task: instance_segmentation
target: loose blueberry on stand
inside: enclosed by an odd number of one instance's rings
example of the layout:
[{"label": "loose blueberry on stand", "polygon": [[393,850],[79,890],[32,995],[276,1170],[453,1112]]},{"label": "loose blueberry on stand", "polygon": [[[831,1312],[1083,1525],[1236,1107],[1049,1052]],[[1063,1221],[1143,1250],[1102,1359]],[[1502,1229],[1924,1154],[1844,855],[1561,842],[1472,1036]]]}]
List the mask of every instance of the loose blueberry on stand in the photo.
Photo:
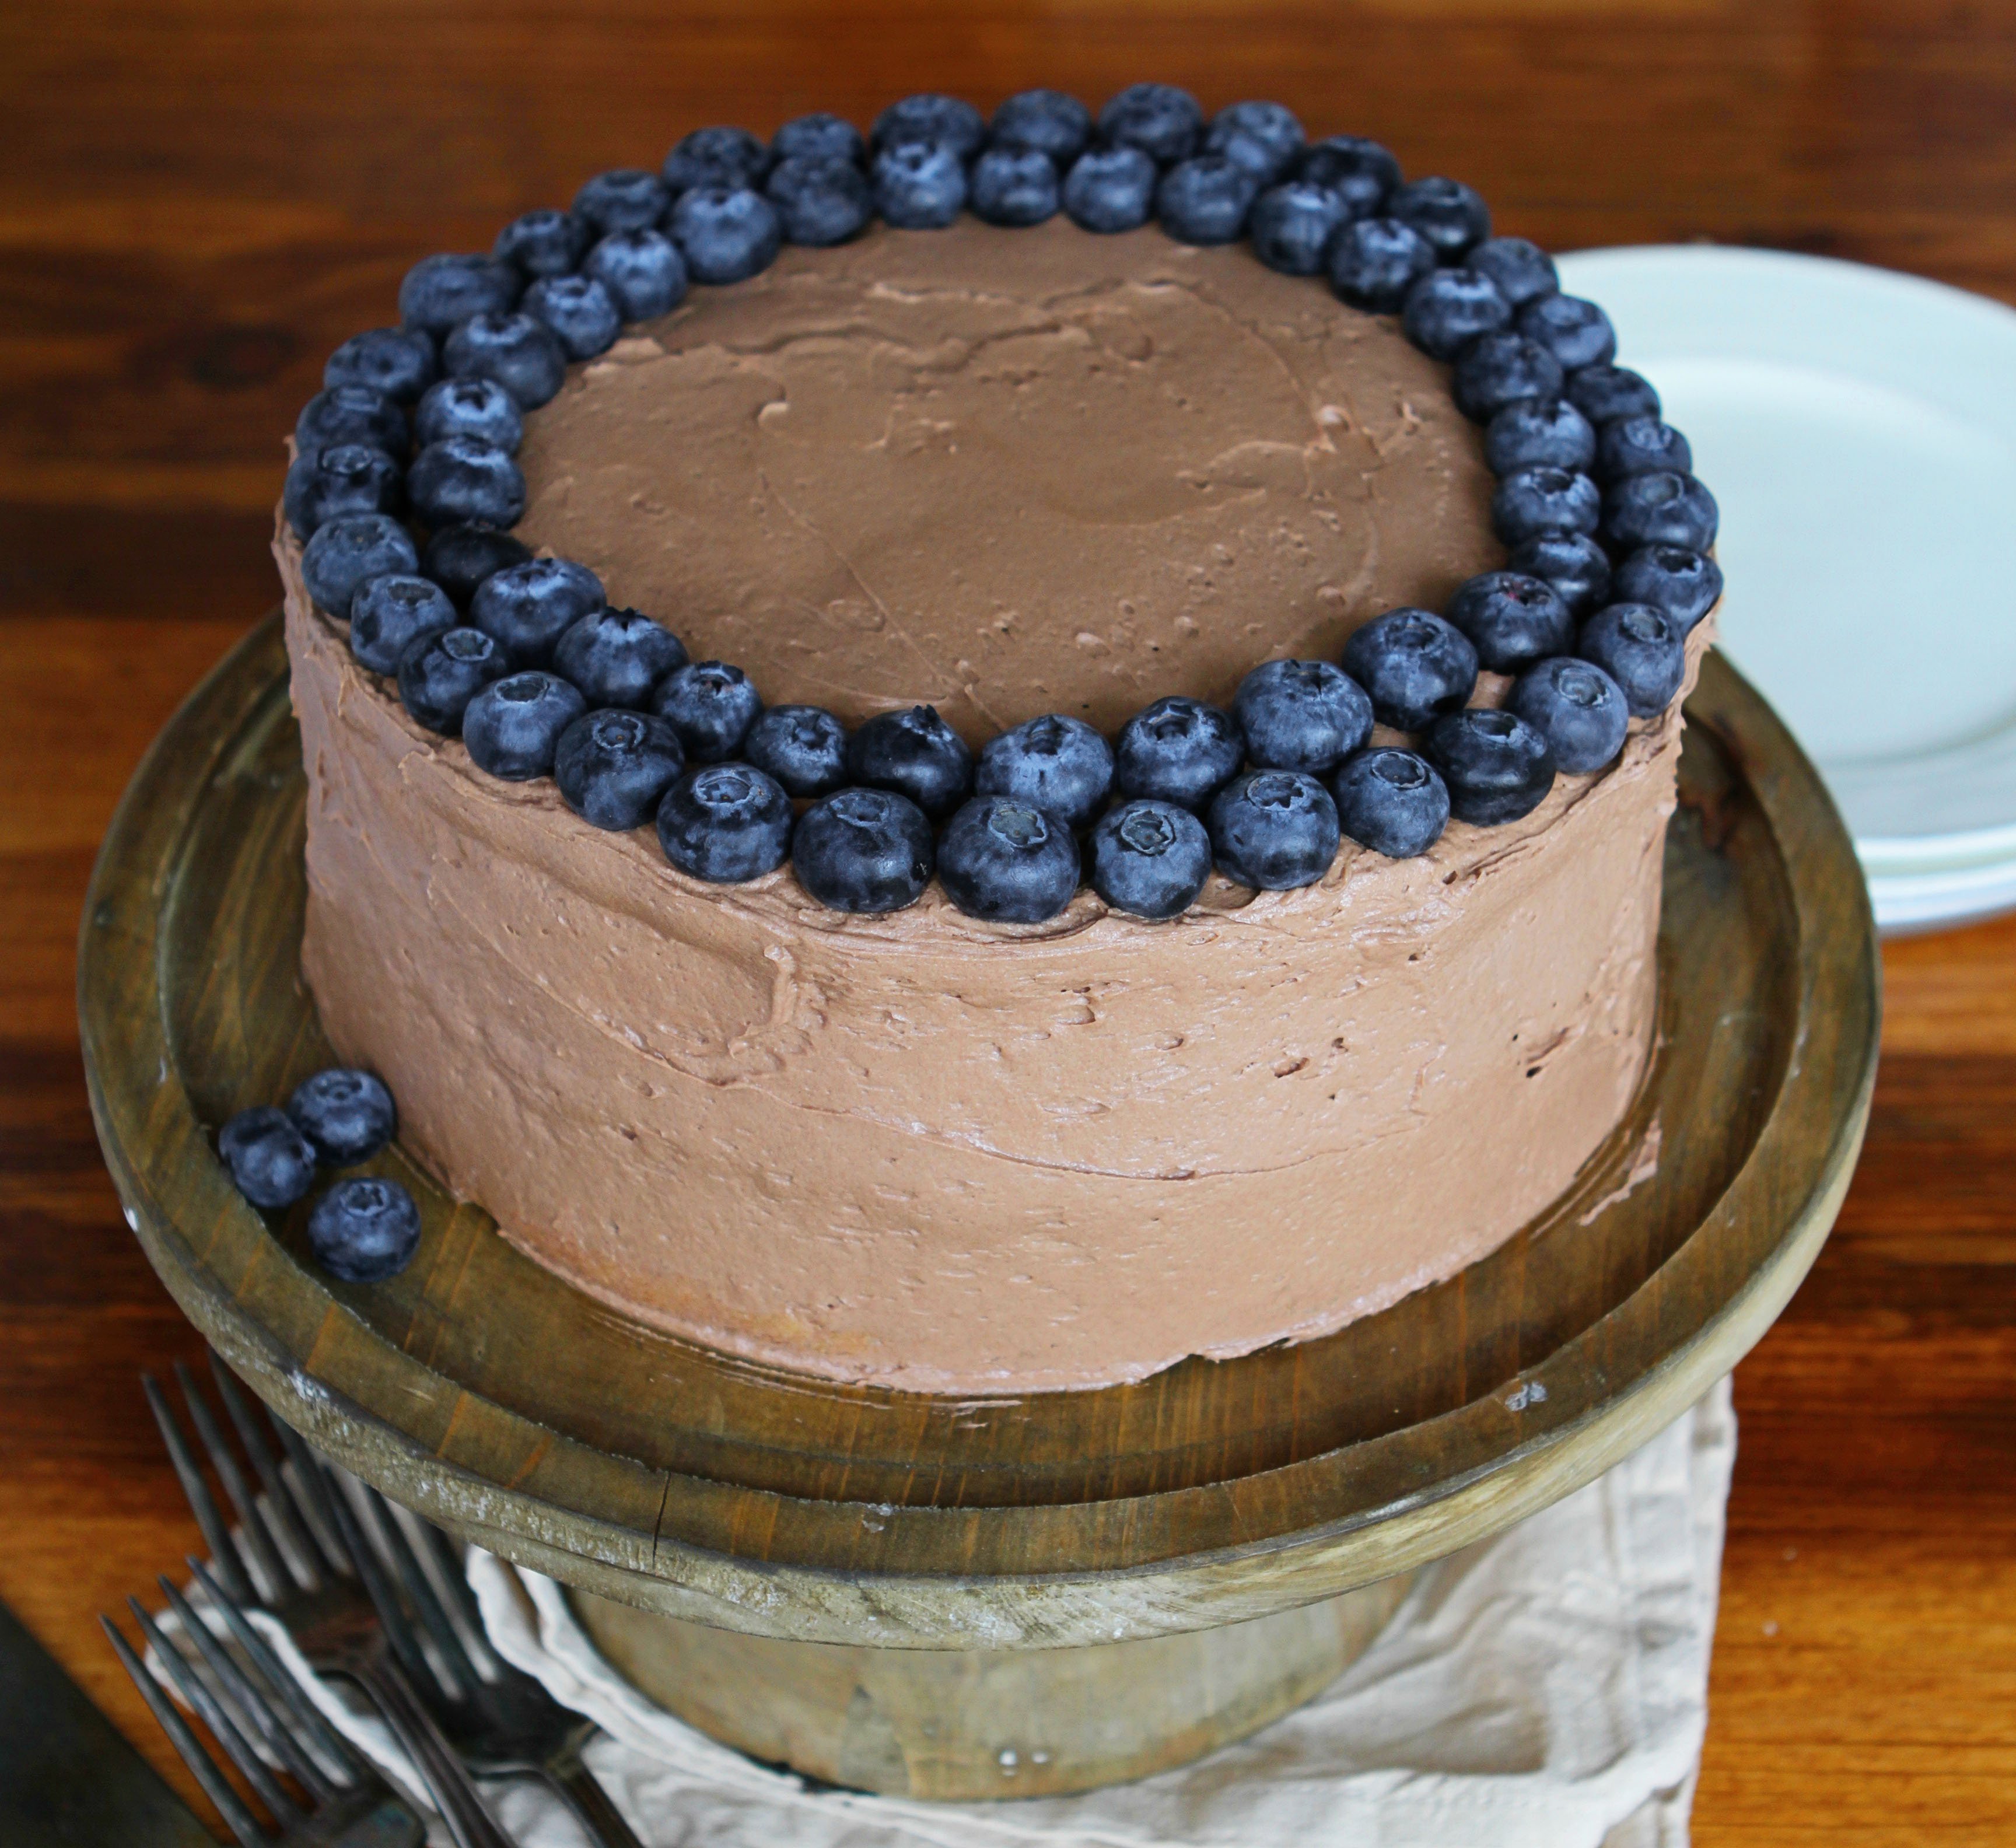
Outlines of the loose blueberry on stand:
[{"label": "loose blueberry on stand", "polygon": [[1451,624],[1427,611],[1404,607],[1385,613],[1352,633],[1342,657],[1345,670],[1368,693],[1377,721],[1402,732],[1420,732],[1442,715],[1462,707],[1474,685],[1478,666],[1477,654],[1471,641]]},{"label": "loose blueberry on stand", "polygon": [[1298,178],[1334,193],[1344,202],[1351,217],[1368,217],[1378,214],[1402,179],[1398,160],[1381,143],[1361,137],[1340,135],[1328,138],[1313,145],[1302,159]]},{"label": "loose blueberry on stand", "polygon": [[658,716],[625,709],[606,709],[586,712],[571,723],[558,741],[553,773],[557,787],[569,807],[597,828],[627,832],[652,820],[668,788],[686,767],[682,750],[671,723]]},{"label": "loose blueberry on stand", "polygon": [[1614,420],[1602,428],[1598,441],[1598,473],[1608,479],[1661,470],[1684,474],[1692,470],[1691,448],[1683,435],[1654,416],[1638,416]]},{"label": "loose blueberry on stand", "polygon": [[514,668],[546,666],[560,638],[581,619],[606,607],[606,595],[599,578],[586,567],[570,560],[538,557],[495,572],[484,581],[470,599],[470,625],[495,638]]},{"label": "loose blueberry on stand", "polygon": [[861,167],[867,157],[865,139],[851,122],[828,112],[815,112],[784,123],[772,136],[769,152],[773,165],[790,158],[843,160]]},{"label": "loose blueberry on stand", "polygon": [[744,280],[768,268],[782,247],[783,229],[774,206],[753,190],[705,186],[683,193],[672,209],[669,228],[692,278],[705,284],[724,285]]},{"label": "loose blueberry on stand", "polygon": [[1152,211],[1158,172],[1153,159],[1136,147],[1090,149],[1074,163],[1064,182],[1060,196],[1065,212],[1079,228],[1098,234],[1112,234],[1136,229],[1146,223]]},{"label": "loose blueberry on stand", "polygon": [[1705,553],[1714,544],[1719,526],[1719,510],[1712,495],[1699,481],[1690,474],[1661,470],[1629,476],[1612,485],[1604,499],[1604,531],[1614,548],[1630,550],[1654,544],[1675,546]]},{"label": "loose blueberry on stand", "polygon": [[1609,600],[1611,569],[1608,554],[1593,537],[1582,534],[1545,533],[1528,539],[1514,549],[1507,563],[1510,570],[1549,582],[1577,620]]},{"label": "loose blueberry on stand", "polygon": [[486,773],[505,780],[527,781],[552,774],[560,737],[587,708],[579,690],[554,675],[537,669],[514,673],[482,689],[470,701],[463,715],[463,737],[473,761]]},{"label": "loose blueberry on stand", "polygon": [[420,329],[380,328],[365,331],[344,341],[326,362],[322,379],[326,388],[357,384],[379,391],[397,404],[415,403],[438,376],[438,356],[434,337]]},{"label": "loose blueberry on stand", "polygon": [[1024,802],[1004,795],[980,795],[963,805],[946,827],[938,846],[937,870],[947,895],[961,911],[986,922],[1038,924],[1055,916],[1067,906],[1078,884],[1079,855],[1071,830],[1059,820]]},{"label": "loose blueberry on stand", "polygon": [[1306,146],[1306,135],[1300,120],[1290,110],[1279,103],[1258,100],[1235,103],[1220,110],[1212,120],[1205,136],[1204,152],[1224,156],[1248,171],[1257,186],[1270,186],[1288,176],[1294,169]]},{"label": "loose blueberry on stand", "polygon": [[1209,836],[1201,820],[1183,806],[1149,798],[1135,798],[1117,805],[1101,819],[1089,836],[1092,886],[1113,909],[1151,920],[1161,921],[1179,916],[1196,902],[1212,866]]},{"label": "loose blueberry on stand", "polygon": [[1215,864],[1229,878],[1260,890],[1285,890],[1313,884],[1329,869],[1341,840],[1337,812],[1330,795],[1315,777],[1294,770],[1264,769],[1241,774],[1213,798],[1208,812],[1208,828]]},{"label": "loose blueberry on stand", "polygon": [[498,260],[510,262],[527,276],[535,278],[563,276],[575,268],[585,250],[592,229],[585,222],[571,213],[543,207],[523,214],[504,226],[494,243],[491,254]]},{"label": "loose blueberry on stand", "polygon": [[830,794],[846,784],[848,731],[839,718],[825,709],[802,704],[767,708],[751,728],[742,744],[745,758],[776,780],[793,798],[813,798]]},{"label": "loose blueberry on stand", "polygon": [[497,573],[531,561],[531,549],[508,532],[481,525],[464,524],[445,527],[430,537],[419,567],[423,574],[441,585],[459,608],[466,609],[482,583]]},{"label": "loose blueberry on stand", "polygon": [[1557,764],[1544,735],[1535,727],[1509,711],[1469,708],[1438,719],[1427,733],[1423,753],[1440,774],[1448,789],[1451,812],[1456,819],[1480,826],[1499,826],[1529,814],[1546,798],[1555,779]]},{"label": "loose blueberry on stand", "polygon": [[718,763],[687,769],[671,784],[657,809],[657,827],[662,848],[671,865],[693,877],[714,883],[741,883],[774,870],[787,856],[793,828],[791,800],[774,780],[749,765]]},{"label": "loose blueberry on stand", "polygon": [[1577,653],[1604,669],[1621,689],[1632,717],[1649,718],[1662,712],[1679,690],[1685,676],[1685,637],[1680,625],[1660,611],[1647,604],[1613,603],[1592,617],[1582,629]]},{"label": "loose blueberry on stand", "polygon": [[1593,303],[1579,297],[1555,294],[1532,301],[1520,311],[1517,324],[1519,331],[1549,349],[1570,373],[1585,367],[1609,364],[1616,352],[1615,333],[1604,312]]},{"label": "loose blueberry on stand", "polygon": [[1489,276],[1506,300],[1516,309],[1539,297],[1558,291],[1558,274],[1553,259],[1538,247],[1525,238],[1492,237],[1476,246],[1463,259],[1468,266]]},{"label": "loose blueberry on stand", "polygon": [[940,142],[904,141],[883,148],[874,157],[872,174],[875,208],[890,226],[905,229],[941,229],[955,221],[964,206],[967,193],[967,170],[952,146]]},{"label": "loose blueberry on stand", "polygon": [[1417,230],[1394,218],[1359,219],[1343,225],[1333,240],[1327,262],[1334,290],[1348,304],[1369,312],[1399,312],[1414,283],[1435,268],[1435,249]]},{"label": "loose blueberry on stand", "polygon": [[794,874],[806,892],[826,908],[851,913],[882,913],[903,909],[920,898],[932,875],[935,863],[931,824],[922,810],[903,795],[884,790],[849,787],[817,802],[801,816],[792,835],[791,855]]},{"label": "loose blueberry on stand", "polygon": [[467,704],[482,689],[511,671],[503,649],[482,631],[463,626],[417,640],[399,661],[396,676],[401,701],[409,715],[424,728],[445,736],[459,735]]},{"label": "loose blueberry on stand", "polygon": [[1503,476],[1530,467],[1552,467],[1576,473],[1588,473],[1595,459],[1596,432],[1579,410],[1561,397],[1539,394],[1506,404],[1491,417],[1485,434],[1485,463],[1495,474]]},{"label": "loose blueberry on stand", "polygon": [[283,488],[283,509],[296,534],[304,540],[332,519],[351,514],[396,512],[404,503],[405,494],[398,467],[387,454],[360,444],[351,443],[297,455],[288,469]]},{"label": "loose blueberry on stand", "polygon": [[1247,759],[1258,768],[1290,769],[1318,774],[1327,773],[1365,744],[1374,722],[1371,700],[1362,687],[1336,665],[1321,661],[1276,660],[1264,663],[1245,675],[1235,695],[1233,710],[1245,740]]},{"label": "loose blueberry on stand", "polygon": [[309,1144],[321,1165],[337,1167],[351,1166],[369,1158],[391,1141],[398,1125],[393,1096],[380,1079],[369,1071],[340,1067],[326,1068],[304,1081],[293,1092],[286,1108],[289,1119]]},{"label": "loose blueberry on stand", "polygon": [[685,263],[675,244],[656,229],[638,228],[612,232],[596,243],[582,261],[582,273],[602,283],[625,322],[644,321],[671,312],[686,296],[689,283]]},{"label": "loose blueberry on stand", "polygon": [[514,398],[498,382],[485,378],[443,380],[430,387],[419,402],[414,419],[414,438],[423,447],[455,437],[473,437],[515,456],[522,442],[524,420]]},{"label": "loose blueberry on stand", "polygon": [[1108,146],[1132,146],[1165,167],[1188,157],[1197,147],[1204,127],[1202,112],[1193,95],[1175,86],[1151,81],[1131,85],[1114,95],[1101,109],[1096,122],[1100,139]]},{"label": "loose blueberry on stand", "polygon": [[599,355],[613,345],[621,330],[621,317],[614,299],[601,283],[589,276],[567,276],[535,281],[524,297],[524,312],[551,331],[568,361],[584,361]]},{"label": "loose blueberry on stand", "polygon": [[648,704],[653,691],[667,675],[687,664],[688,654],[681,640],[656,621],[635,610],[605,608],[581,618],[563,632],[553,654],[555,671],[579,689],[591,708],[643,708]]},{"label": "loose blueberry on stand", "polygon": [[1566,395],[1593,424],[1598,427],[1623,417],[1661,415],[1661,405],[1656,391],[1639,373],[1609,363],[1585,366],[1569,373],[1565,386]]},{"label": "loose blueberry on stand", "polygon": [[500,446],[471,436],[452,436],[429,445],[416,457],[406,484],[414,515],[425,525],[435,529],[470,524],[508,528],[522,517],[527,497],[524,476],[513,456]]},{"label": "loose blueberry on stand", "polygon": [[1456,267],[1439,269],[1424,276],[1409,291],[1402,308],[1402,328],[1409,340],[1432,358],[1451,362],[1478,336],[1493,333],[1507,326],[1513,312],[1489,279],[1475,270]]},{"label": "loose blueberry on stand", "polygon": [[977,109],[962,99],[939,93],[925,92],[907,96],[887,106],[877,118],[871,129],[870,144],[876,151],[905,142],[938,142],[948,146],[961,161],[970,160],[986,139],[985,124]]},{"label": "loose blueberry on stand", "polygon": [[365,580],[353,595],[350,611],[350,647],[354,656],[363,666],[379,674],[393,675],[406,650],[421,636],[440,634],[456,625],[459,616],[452,603],[438,585],[416,575],[398,572]]},{"label": "loose blueberry on stand", "polygon": [[660,170],[666,188],[676,197],[691,189],[709,187],[731,189],[758,188],[769,169],[770,152],[765,143],[751,131],[736,126],[716,125],[690,131],[667,154]]},{"label": "loose blueberry on stand", "polygon": [[357,588],[372,578],[388,574],[412,573],[420,563],[411,537],[397,520],[389,514],[373,513],[341,516],[324,523],[308,541],[302,553],[301,567],[304,582],[315,606],[339,616],[349,612]]},{"label": "loose blueberry on stand", "polygon": [[417,1248],[421,1230],[418,1209],[409,1191],[398,1181],[375,1176],[358,1176],[338,1182],[311,1210],[308,1230],[311,1252],[322,1268],[342,1281],[365,1284],[383,1281],[405,1269]]},{"label": "loose blueberry on stand", "polygon": [[1057,169],[1049,156],[1036,149],[999,146],[988,149],[974,163],[970,179],[970,204],[974,214],[986,222],[1005,227],[1023,228],[1043,222],[1056,214],[1060,199]]},{"label": "loose blueberry on stand", "polygon": [[1173,695],[1157,700],[1130,719],[1121,731],[1115,750],[1115,788],[1122,797],[1147,797],[1193,809],[1200,809],[1237,770],[1244,756],[1245,743],[1236,719],[1219,708],[1191,698]]},{"label": "loose blueberry on stand", "polygon": [[309,401],[298,416],[294,433],[297,452],[306,453],[347,444],[358,444],[393,455],[403,453],[407,441],[407,421],[401,408],[376,387],[355,384],[326,387]]},{"label": "loose blueberry on stand", "polygon": [[796,245],[818,247],[836,246],[859,234],[873,214],[873,198],[867,178],[851,159],[796,155],[778,162],[765,181],[765,195],[776,210],[784,239]]},{"label": "loose blueberry on stand", "polygon": [[1244,228],[1256,190],[1255,175],[1226,155],[1205,153],[1182,161],[1164,174],[1156,191],[1156,211],[1161,229],[1170,237],[1194,245],[1212,246],[1233,242]]},{"label": "loose blueberry on stand", "polygon": [[1492,497],[1492,517],[1494,531],[1507,547],[1516,546],[1540,533],[1595,533],[1601,522],[1604,505],[1602,494],[1593,480],[1586,474],[1555,468],[1521,469],[1501,480]]},{"label": "loose blueberry on stand", "polygon": [[1400,186],[1391,196],[1385,208],[1390,216],[1415,229],[1434,249],[1438,262],[1453,265],[1463,260],[1467,250],[1490,237],[1491,214],[1481,196],[1463,183],[1442,176],[1430,176]]},{"label": "loose blueberry on stand", "polygon": [[523,278],[509,265],[488,256],[442,254],[423,258],[405,273],[398,291],[398,305],[403,325],[440,337],[473,316],[508,312],[515,304],[523,286]]},{"label": "loose blueberry on stand", "polygon": [[552,330],[528,313],[511,312],[477,315],[459,325],[448,336],[443,349],[443,371],[450,378],[489,378],[502,385],[523,410],[534,409],[552,400],[564,382],[567,355]]},{"label": "loose blueberry on stand", "polygon": [[1090,113],[1077,98],[1054,90],[1039,88],[1011,95],[996,109],[990,125],[992,145],[1030,149],[1045,153],[1061,168],[1066,168],[1082,153],[1089,141],[1092,128]]},{"label": "loose blueberry on stand", "polygon": [[854,733],[848,746],[848,772],[856,783],[904,794],[933,821],[942,820],[960,805],[971,790],[974,762],[970,748],[931,705],[918,705],[905,711],[881,714],[868,720]]},{"label": "loose blueberry on stand", "polygon": [[659,176],[640,169],[614,169],[596,175],[584,184],[575,196],[572,208],[574,214],[603,236],[653,227],[661,220],[671,200]]},{"label": "loose blueberry on stand", "polygon": [[[1564,376],[1558,363],[1544,348],[1509,329],[1499,329],[1475,339],[1456,360],[1452,378],[1452,392],[1459,409],[1474,421],[1489,423],[1503,412],[1522,402],[1558,400]],[[1417,294],[1438,279],[1432,276],[1416,286]],[[1438,275],[1460,276],[1462,271],[1449,271]]]},{"label": "loose blueberry on stand", "polygon": [[1608,674],[1592,662],[1558,656],[1541,663],[1517,679],[1508,698],[1506,708],[1538,729],[1546,740],[1561,772],[1589,775],[1615,759],[1627,736],[1630,714],[1622,691]]},{"label": "loose blueberry on stand", "polygon": [[1114,770],[1114,751],[1101,733],[1082,721],[1063,715],[1046,715],[1025,722],[992,738],[980,753],[974,786],[981,796],[1002,796],[1042,809],[1072,830],[1084,828],[1100,812],[1111,788]]},{"label": "loose blueberry on stand", "polygon": [[1688,547],[1655,543],[1632,553],[1618,566],[1613,582],[1616,601],[1649,604],[1670,616],[1684,634],[1690,632],[1719,600],[1723,587],[1723,573],[1715,560]]},{"label": "loose blueberry on stand", "polygon": [[1449,816],[1449,794],[1440,775],[1417,753],[1395,747],[1376,747],[1358,752],[1340,768],[1330,784],[1343,836],[1388,858],[1406,858],[1425,853],[1441,836]]},{"label": "loose blueberry on stand", "polygon": [[284,1209],[305,1196],[315,1180],[315,1152],[282,1109],[260,1106],[237,1113],[222,1126],[218,1137],[218,1153],[239,1193],[254,1205],[268,1211]]},{"label": "loose blueberry on stand", "polygon": [[707,661],[681,666],[667,676],[652,699],[653,711],[671,722],[689,761],[697,765],[714,764],[736,755],[763,708],[758,690],[740,668],[718,661]]},{"label": "loose blueberry on stand", "polygon": [[1459,589],[1449,608],[1447,618],[1472,641],[1481,667],[1500,674],[1517,674],[1539,660],[1567,651],[1574,640],[1574,621],[1564,603],[1546,580],[1509,571],[1474,577]]},{"label": "loose blueberry on stand", "polygon": [[1350,215],[1348,206],[1337,194],[1304,180],[1272,187],[1258,196],[1248,216],[1248,231],[1255,254],[1268,267],[1290,275],[1313,276],[1321,270],[1330,240]]}]

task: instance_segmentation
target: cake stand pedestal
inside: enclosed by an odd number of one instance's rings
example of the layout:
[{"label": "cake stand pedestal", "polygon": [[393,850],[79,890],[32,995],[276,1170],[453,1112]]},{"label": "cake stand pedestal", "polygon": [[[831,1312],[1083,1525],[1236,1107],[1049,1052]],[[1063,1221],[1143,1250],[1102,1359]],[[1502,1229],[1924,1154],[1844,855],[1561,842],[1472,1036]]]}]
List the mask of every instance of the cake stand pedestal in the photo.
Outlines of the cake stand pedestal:
[{"label": "cake stand pedestal", "polygon": [[338,1284],[308,1262],[303,1211],[268,1220],[236,1194],[212,1152],[209,1132],[244,1101],[279,1097],[330,1057],[299,977],[304,785],[276,619],[250,635],[190,697],[139,770],[102,850],[81,928],[80,998],[85,1058],[100,1140],[136,1235],[189,1317],[275,1412],[349,1469],[477,1544],[568,1583],[601,1647],[643,1686],[716,1736],[835,1781],[934,1798],[1047,1794],[1143,1774],[1242,1735],[1314,1692],[1362,1648],[1397,1600],[1400,1576],[1525,1517],[1600,1473],[1687,1407],[1762,1336],[1813,1261],[1846,1189],[1867,1117],[1878,1043],[1879,967],[1865,889],[1849,841],[1815,773],[1762,701],[1715,656],[1694,693],[1666,858],[1659,1043],[1631,1111],[1560,1200],[1486,1259],[1330,1337],[1100,1391],[963,1400],[844,1385],[755,1367],[626,1321],[545,1274],[392,1150],[375,1165],[414,1189],[425,1227],[417,1260],[381,1286]]}]

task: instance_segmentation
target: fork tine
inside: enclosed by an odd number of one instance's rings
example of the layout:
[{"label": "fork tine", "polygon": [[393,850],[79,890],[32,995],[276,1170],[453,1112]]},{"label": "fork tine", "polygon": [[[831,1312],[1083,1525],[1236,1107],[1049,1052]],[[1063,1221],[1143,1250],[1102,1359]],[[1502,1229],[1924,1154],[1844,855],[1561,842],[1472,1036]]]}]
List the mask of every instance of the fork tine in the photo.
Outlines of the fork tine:
[{"label": "fork tine", "polygon": [[128,1641],[108,1616],[101,1613],[99,1620],[114,1651],[177,1753],[223,1817],[241,1848],[265,1848],[268,1839],[255,1815],[214,1763],[173,1702],[167,1697]]},{"label": "fork tine", "polygon": [[163,1574],[157,1579],[185,1635],[190,1637],[243,1720],[250,1724],[266,1746],[310,1792],[316,1808],[326,1804],[336,1795],[336,1787],[297,1742],[275,1712],[270,1699],[254,1684],[170,1579]]},{"label": "fork tine", "polygon": [[279,1439],[294,1472],[299,1509],[331,1566],[341,1576],[355,1576],[333,1510],[330,1489],[319,1459],[298,1432],[268,1410],[268,1421]]},{"label": "fork tine", "polygon": [[268,1511],[284,1532],[286,1549],[319,1580],[314,1589],[320,1589],[320,1554],[295,1505],[293,1496],[254,1419],[236,1381],[214,1348],[209,1351],[210,1369],[229,1417],[266,1492]]},{"label": "fork tine", "polygon": [[249,1603],[254,1598],[243,1559],[230,1529],[193,1457],[159,1385],[150,1374],[142,1374],[142,1385],[185,1495],[217,1566],[219,1576],[237,1598]]},{"label": "fork tine", "polygon": [[282,1561],[272,1539],[265,1516],[247,1483],[236,1458],[225,1443],[207,1403],[200,1394],[193,1371],[179,1360],[174,1369],[200,1439],[239,1516],[243,1540],[257,1574],[271,1588],[270,1598],[277,1601],[297,1587],[297,1580]]},{"label": "fork tine", "polygon": [[136,1598],[128,1598],[128,1606],[184,1702],[198,1713],[223,1749],[284,1828],[302,1818],[305,1814],[276,1781],[256,1751],[178,1649],[175,1648]]},{"label": "fork tine", "polygon": [[435,1524],[422,1518],[418,1522],[420,1546],[431,1558],[440,1582],[446,1587],[469,1636],[473,1637],[493,1669],[504,1666],[490,1645],[479,1605],[468,1582],[463,1561],[457,1558],[447,1534]]},{"label": "fork tine", "polygon": [[474,1695],[483,1683],[411,1547],[404,1527],[381,1494],[365,1484],[363,1497],[375,1519],[380,1536],[397,1575],[423,1624],[459,1684],[458,1692],[465,1697]]},{"label": "fork tine", "polygon": [[326,1484],[341,1537],[376,1610],[394,1654],[416,1688],[439,1688],[439,1684],[418,1644],[417,1638],[398,1601],[398,1594],[363,1533],[340,1485]]}]

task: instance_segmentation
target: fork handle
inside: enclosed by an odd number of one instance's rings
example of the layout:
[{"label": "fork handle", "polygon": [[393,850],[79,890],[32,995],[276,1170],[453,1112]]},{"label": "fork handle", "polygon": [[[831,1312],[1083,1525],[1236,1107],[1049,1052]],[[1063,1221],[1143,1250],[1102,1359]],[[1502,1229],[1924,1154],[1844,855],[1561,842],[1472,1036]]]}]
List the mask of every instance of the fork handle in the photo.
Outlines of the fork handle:
[{"label": "fork handle", "polygon": [[577,1749],[567,1754],[542,1772],[543,1780],[568,1806],[599,1848],[645,1848]]},{"label": "fork handle", "polygon": [[348,1671],[365,1689],[437,1803],[459,1848],[513,1848],[483,1803],[468,1773],[394,1664],[375,1662],[352,1667]]}]

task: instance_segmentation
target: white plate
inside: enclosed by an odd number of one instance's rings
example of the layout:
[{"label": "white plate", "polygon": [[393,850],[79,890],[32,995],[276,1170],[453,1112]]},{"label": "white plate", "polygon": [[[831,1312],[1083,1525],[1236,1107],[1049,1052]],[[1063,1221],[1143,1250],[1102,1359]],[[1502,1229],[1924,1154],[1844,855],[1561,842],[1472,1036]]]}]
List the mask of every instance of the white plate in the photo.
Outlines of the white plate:
[{"label": "white plate", "polygon": [[[2016,528],[2016,312],[1987,300],[1918,279],[1823,258],[1701,245],[1594,250],[1562,260],[1564,287],[1600,302],[1618,327],[1621,361],[1651,379],[1723,510],[1718,551],[1729,587],[1720,620],[1730,655],[1769,697],[1820,765],[1855,835],[1884,923],[1924,928],[1942,917],[1981,916],[1976,900],[1991,887],[2016,905],[2016,604],[2008,535]],[[1931,885],[1892,884],[1938,874]]]}]

